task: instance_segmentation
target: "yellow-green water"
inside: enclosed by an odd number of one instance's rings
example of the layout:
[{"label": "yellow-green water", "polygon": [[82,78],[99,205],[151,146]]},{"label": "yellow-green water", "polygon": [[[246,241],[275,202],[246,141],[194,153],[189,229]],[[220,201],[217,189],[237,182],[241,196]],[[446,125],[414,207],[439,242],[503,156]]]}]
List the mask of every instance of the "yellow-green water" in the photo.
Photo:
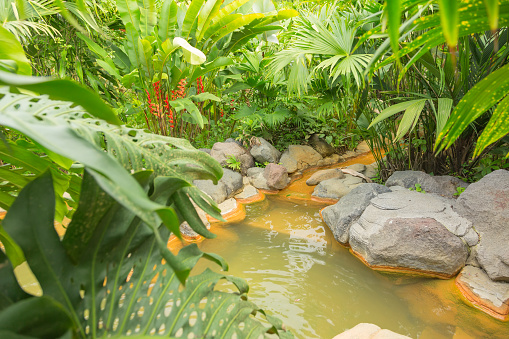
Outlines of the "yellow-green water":
[{"label": "yellow-green water", "polygon": [[[217,226],[212,229],[219,236],[215,239],[202,241],[199,245],[203,251],[218,253],[226,259],[230,266],[229,274],[245,278],[250,285],[249,300],[282,319],[288,328],[299,338],[330,338],[362,322],[368,322],[414,338],[455,338],[509,338],[509,324],[496,320],[466,304],[461,298],[454,285],[454,280],[441,280],[410,277],[397,274],[383,274],[371,270],[336,242],[318,212],[323,205],[305,201],[291,202],[278,197],[269,197],[264,201],[247,207],[247,219],[241,223]],[[203,269],[206,263],[201,263],[197,268],[197,272]]]}]

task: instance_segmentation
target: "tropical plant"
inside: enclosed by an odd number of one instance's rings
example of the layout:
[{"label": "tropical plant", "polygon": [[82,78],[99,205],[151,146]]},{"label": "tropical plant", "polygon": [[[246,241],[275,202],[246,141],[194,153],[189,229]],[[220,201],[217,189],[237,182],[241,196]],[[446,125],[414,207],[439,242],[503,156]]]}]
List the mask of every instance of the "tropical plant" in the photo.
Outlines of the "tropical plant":
[{"label": "tropical plant", "polygon": [[0,0],[0,21],[3,27],[9,31],[19,40],[25,42],[31,38],[34,33],[39,34],[43,34],[54,37],[60,34],[53,26],[49,25],[44,21],[44,17],[50,15],[58,13],[58,7],[54,4],[54,0],[20,0],[16,1],[4,0]]},{"label": "tropical plant", "polygon": [[[415,63],[420,61],[430,49],[446,43],[450,51],[453,66],[457,66],[455,54],[458,50],[458,43],[465,37],[490,30],[494,33],[493,45],[496,52],[501,46],[502,53],[506,52],[507,47],[498,45],[499,35],[508,30],[504,29],[497,31],[498,27],[507,28],[509,21],[509,2],[505,0],[499,1],[483,1],[477,0],[472,2],[448,1],[406,1],[402,2],[388,1],[384,10],[387,17],[387,31],[389,38],[380,46],[371,62],[372,65],[379,60],[390,45],[395,54],[376,64],[373,70],[382,68],[394,62],[398,64],[404,56],[409,56],[408,60],[403,64],[398,76],[398,85],[402,80],[405,74]],[[456,106],[447,123],[438,135],[439,142],[434,146],[437,152],[451,147],[464,131],[470,126],[473,121],[487,112],[493,112],[490,120],[479,140],[473,156],[479,156],[482,150],[501,138],[509,132],[506,116],[508,112],[508,107],[506,103],[507,83],[501,79],[506,79],[507,71],[506,67],[502,67],[473,87],[461,100]],[[379,26],[367,33],[360,41],[364,41],[370,37],[381,32],[383,27]],[[497,61],[498,66],[490,62],[490,71],[493,66],[500,67],[507,62],[507,54]],[[418,37],[412,39],[408,38],[417,32]],[[438,7],[438,11],[432,10],[431,4]],[[405,12],[403,24],[400,19]],[[468,65],[463,71],[469,72]],[[494,51],[489,49],[487,55]],[[480,96],[487,99],[479,100]]]},{"label": "tropical plant", "polygon": [[[188,6],[183,3],[179,5],[173,0],[164,1],[159,12],[154,1],[149,1],[141,5],[135,1],[118,1],[116,5],[126,30],[125,46],[115,49],[113,59],[107,52],[85,36],[81,36],[87,43],[93,52],[100,56],[97,62],[113,76],[122,81],[125,86],[139,90],[143,101],[147,102],[144,108],[147,125],[150,129],[164,135],[183,135],[184,130],[190,133],[194,130],[194,125],[203,128],[206,121],[202,115],[203,104],[197,106],[189,96],[204,92],[202,78],[205,74],[234,62],[226,55],[261,33],[278,28],[269,24],[295,15],[295,11],[283,11],[265,14],[259,13],[241,14],[236,12],[248,0],[237,0],[224,5],[218,0],[194,0]],[[198,101],[218,99],[213,95],[202,95]],[[172,100],[172,93],[174,96],[180,91],[179,103]],[[194,88],[188,89],[197,79],[199,83]]]},{"label": "tropical plant", "polygon": [[[9,263],[0,250],[0,333],[2,337],[47,338],[62,337],[66,332],[75,338],[96,338],[104,336],[124,337],[133,335],[146,336],[196,337],[213,338],[223,336],[245,338],[256,338],[267,332],[279,334],[290,339],[291,334],[282,330],[282,323],[271,317],[266,318],[274,324],[263,325],[251,315],[262,311],[246,299],[247,285],[243,280],[207,270],[188,279],[185,288],[181,286],[177,273],[163,262],[157,248],[161,240],[147,225],[130,210],[118,203],[102,190],[94,178],[86,172],[83,181],[80,205],[62,240],[58,236],[53,226],[54,194],[51,174],[47,171],[25,187],[9,211],[3,223],[4,228],[19,246],[43,291],[43,296],[30,296],[20,289]],[[175,178],[152,178],[150,170],[133,175],[147,191],[151,191],[150,200],[164,203],[183,185]],[[185,247],[179,254],[183,266],[192,267],[201,256],[208,257],[220,263],[226,269],[225,263],[217,256],[201,253],[195,245]],[[213,291],[221,278],[232,283],[239,293]],[[169,230],[163,226],[158,229],[163,240],[169,236]]]},{"label": "tropical plant", "polygon": [[[300,95],[308,92],[308,87],[312,76],[320,76],[322,71],[328,73],[326,77],[331,84],[337,83],[337,79],[349,81],[353,78],[356,86],[360,87],[363,82],[363,74],[372,54],[362,52],[361,45],[355,41],[363,19],[355,16],[354,20],[345,12],[337,11],[337,6],[333,5],[320,7],[318,13],[302,13],[300,17],[295,20],[295,24],[288,33],[291,37],[288,47],[275,54],[269,66],[270,72],[275,76],[289,66],[287,87],[289,94],[294,93]],[[310,59],[310,55],[323,60],[317,64],[313,64]],[[311,63],[312,69],[308,68]]]},{"label": "tropical plant", "polygon": [[[96,94],[70,81],[32,78],[0,72],[1,94],[0,124],[21,134],[28,140],[24,143],[9,143],[2,154],[4,161],[22,165],[17,167],[8,162],[2,169],[3,180],[18,187],[17,198],[9,206],[7,215],[0,228],[0,237],[8,258],[0,252],[0,334],[4,337],[59,337],[67,333],[73,337],[96,337],[110,334],[119,336],[142,333],[146,335],[163,334],[178,336],[183,333],[207,337],[222,335],[247,337],[268,332],[291,336],[275,318],[267,317],[274,325],[264,326],[251,317],[251,313],[263,312],[246,300],[247,285],[241,280],[208,271],[188,279],[191,269],[199,258],[208,258],[227,270],[226,263],[218,256],[201,252],[196,245],[189,245],[174,256],[167,248],[167,240],[171,233],[180,238],[179,225],[186,220],[197,233],[207,237],[213,236],[199,218],[191,200],[213,217],[222,219],[215,204],[189,183],[196,178],[219,180],[222,170],[218,163],[204,153],[193,149],[187,141],[155,135],[117,125],[120,121]],[[75,175],[79,188],[73,197],[78,206],[62,240],[57,234],[54,225],[58,182],[62,170],[70,171],[72,165],[84,168]],[[231,294],[214,291],[214,286],[220,278],[234,283],[240,293]],[[20,288],[18,281],[32,284],[29,295]],[[47,94],[40,96],[20,94],[20,90]],[[59,99],[66,99],[72,102],[52,100],[48,96]],[[38,157],[45,160],[26,163]],[[126,168],[136,172],[131,176]]]}]

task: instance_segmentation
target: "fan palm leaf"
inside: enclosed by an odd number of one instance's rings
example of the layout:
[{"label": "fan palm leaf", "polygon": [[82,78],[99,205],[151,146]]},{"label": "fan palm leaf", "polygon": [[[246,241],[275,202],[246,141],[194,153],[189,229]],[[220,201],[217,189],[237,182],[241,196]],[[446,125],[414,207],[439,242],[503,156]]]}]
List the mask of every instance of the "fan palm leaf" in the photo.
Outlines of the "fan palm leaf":
[{"label": "fan palm leaf", "polygon": [[[357,46],[355,39],[358,28],[358,25],[342,15],[328,11],[323,7],[318,14],[312,13],[303,15],[297,19],[295,25],[288,48],[275,54],[269,65],[269,73],[278,74],[287,67],[290,67],[288,78],[288,92],[300,94],[308,92],[308,84],[312,76],[316,77],[321,70],[328,70],[330,78],[334,81],[341,76],[353,79],[358,87],[362,84],[364,71],[371,54],[355,54]],[[310,54],[325,59],[317,65],[308,65],[307,58]]]}]

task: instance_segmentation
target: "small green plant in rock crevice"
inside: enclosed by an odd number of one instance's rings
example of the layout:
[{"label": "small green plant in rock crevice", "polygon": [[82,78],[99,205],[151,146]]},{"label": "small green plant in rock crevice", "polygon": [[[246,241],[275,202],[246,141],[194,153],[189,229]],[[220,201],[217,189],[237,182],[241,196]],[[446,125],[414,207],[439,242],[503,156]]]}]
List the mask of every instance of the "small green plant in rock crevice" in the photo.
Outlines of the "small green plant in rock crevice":
[{"label": "small green plant in rock crevice", "polygon": [[426,193],[426,191],[422,188],[420,184],[417,183],[413,186],[415,187],[409,188],[409,190],[414,191],[421,193]]},{"label": "small green plant in rock crevice", "polygon": [[238,161],[234,155],[231,155],[227,158],[226,163],[227,161],[227,166],[233,170],[239,172],[241,168],[241,163],[239,160]]},{"label": "small green plant in rock crevice", "polygon": [[454,193],[454,196],[458,197],[459,196],[464,192],[466,188],[464,187],[460,187],[462,186],[456,188],[456,193]]}]

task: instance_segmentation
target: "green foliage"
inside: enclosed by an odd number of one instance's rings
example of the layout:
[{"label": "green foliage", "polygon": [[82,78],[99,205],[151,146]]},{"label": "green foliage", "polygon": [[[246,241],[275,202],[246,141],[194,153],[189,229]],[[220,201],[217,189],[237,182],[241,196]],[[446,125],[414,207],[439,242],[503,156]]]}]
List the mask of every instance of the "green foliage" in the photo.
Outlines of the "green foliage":
[{"label": "green foliage", "polygon": [[[51,174],[45,173],[27,185],[9,211],[3,223],[6,230],[22,248],[37,280],[44,292],[44,297],[27,297],[12,305],[2,304],[0,315],[0,329],[37,337],[57,337],[70,330],[74,338],[96,338],[105,335],[165,335],[176,336],[193,334],[197,337],[215,337],[219,335],[236,335],[243,338],[256,337],[268,331],[278,334],[282,324],[269,318],[274,324],[266,327],[250,316],[260,310],[246,299],[247,285],[243,280],[215,273],[209,270],[188,279],[185,288],[181,289],[176,273],[161,261],[157,248],[160,240],[140,218],[114,200],[100,188],[92,175],[85,174],[82,190],[83,198],[63,240],[59,238],[53,226],[54,203]],[[178,186],[167,186],[169,178],[153,178],[150,172],[137,172],[135,177],[146,191],[152,191],[151,200],[164,202],[173,194]],[[216,256],[200,252],[195,245],[189,245],[179,253],[179,260],[191,268],[202,255],[219,262],[226,268],[224,262]],[[238,294],[213,291],[219,280],[226,280],[236,287]],[[0,281],[2,294],[17,287]],[[12,274],[9,266],[2,266],[2,278]],[[168,238],[168,230],[162,226],[160,233],[164,238]],[[280,332],[283,337],[290,337],[289,333]]]},{"label": "green foliage", "polygon": [[241,167],[241,163],[239,160],[238,161],[234,155],[230,155],[226,160],[227,166],[233,170],[236,171],[240,171]]},{"label": "green foliage", "polygon": [[421,193],[425,193],[427,192],[423,189],[422,188],[420,184],[416,183],[413,188],[409,188],[410,191],[415,191]]},{"label": "green foliage", "polygon": [[458,197],[459,196],[465,191],[465,187],[458,186],[456,190],[457,190],[454,194],[454,196]]}]

